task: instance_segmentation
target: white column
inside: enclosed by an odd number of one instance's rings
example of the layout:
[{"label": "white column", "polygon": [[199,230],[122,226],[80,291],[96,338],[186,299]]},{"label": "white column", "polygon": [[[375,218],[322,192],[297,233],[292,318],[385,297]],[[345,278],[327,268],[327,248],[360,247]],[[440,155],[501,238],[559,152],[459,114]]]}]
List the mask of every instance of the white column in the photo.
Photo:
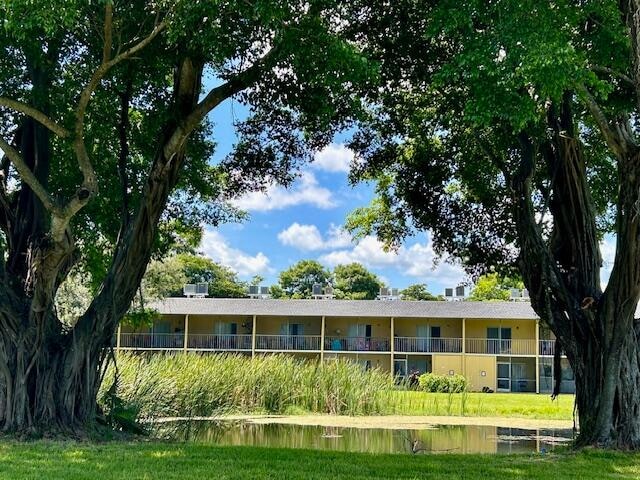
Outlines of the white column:
[{"label": "white column", "polygon": [[540,351],[539,344],[540,334],[539,330],[540,324],[539,320],[536,320],[535,335],[535,360],[536,378],[536,393],[540,393],[540,384],[539,386],[540,378],[540,373],[539,369],[540,363],[540,357],[539,355]]},{"label": "white column", "polygon": [[252,325],[252,338],[251,343],[252,347],[252,358],[255,357],[256,343],[256,338],[257,320],[257,316],[253,314]]},{"label": "white column", "polygon": [[321,364],[323,363],[324,359],[324,354],[325,334],[325,326],[326,322],[324,314],[321,318],[321,339],[320,352],[320,356]]},{"label": "white column", "polygon": [[466,377],[466,318],[462,318],[462,338],[461,343],[462,341],[461,349],[462,355],[462,375]]},{"label": "white column", "polygon": [[185,328],[184,329],[184,343],[183,348],[185,352],[186,352],[188,348],[188,344],[189,324],[189,315],[185,315],[185,319],[184,324]]},{"label": "white column", "polygon": [[117,330],[116,346],[116,350],[117,352],[120,351],[121,345],[121,325],[119,322]]},{"label": "white column", "polygon": [[395,321],[394,317],[390,317],[390,348],[391,360],[390,365],[391,373],[393,374],[394,365],[395,349]]}]

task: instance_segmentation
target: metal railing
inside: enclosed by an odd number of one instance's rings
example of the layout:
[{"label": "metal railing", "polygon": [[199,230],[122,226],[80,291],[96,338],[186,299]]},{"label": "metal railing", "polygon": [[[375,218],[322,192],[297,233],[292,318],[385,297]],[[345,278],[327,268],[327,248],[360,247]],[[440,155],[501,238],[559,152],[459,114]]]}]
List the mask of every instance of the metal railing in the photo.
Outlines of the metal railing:
[{"label": "metal railing", "polygon": [[394,348],[396,352],[414,352],[437,353],[462,353],[462,338],[441,338],[407,337],[395,337],[394,342]]},{"label": "metal railing", "polygon": [[188,349],[229,351],[238,350],[251,350],[252,336],[244,334],[189,334],[188,339]]},{"label": "metal railing", "polygon": [[555,340],[540,340],[539,343],[539,355],[546,356],[553,356],[555,353]]},{"label": "metal railing", "polygon": [[131,349],[179,349],[184,348],[184,334],[180,333],[171,334],[149,333],[121,333],[120,342],[120,348]]},{"label": "metal railing", "polygon": [[274,350],[278,351],[295,350],[320,350],[321,340],[321,335],[315,335],[311,336],[307,335],[256,335],[256,349],[261,350]]},{"label": "metal railing", "polygon": [[535,339],[513,340],[485,339],[479,338],[466,338],[466,353],[479,354],[498,354],[521,355],[536,355],[536,350]]},{"label": "metal railing", "polygon": [[367,351],[390,352],[390,339],[386,338],[370,337],[326,337],[324,347],[325,351]]}]

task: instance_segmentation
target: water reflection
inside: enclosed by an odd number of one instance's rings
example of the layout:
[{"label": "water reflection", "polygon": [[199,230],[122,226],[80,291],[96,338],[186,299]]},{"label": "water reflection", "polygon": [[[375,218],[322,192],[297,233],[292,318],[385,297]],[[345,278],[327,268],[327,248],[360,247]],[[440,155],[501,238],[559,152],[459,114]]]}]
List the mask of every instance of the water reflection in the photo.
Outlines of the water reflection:
[{"label": "water reflection", "polygon": [[571,440],[572,434],[571,430],[540,429],[536,430],[471,425],[441,426],[420,430],[371,429],[271,424],[256,424],[248,422],[228,422],[193,421],[165,424],[159,434],[176,439],[224,445],[314,449],[353,452],[389,453],[527,453],[552,450],[559,445],[565,444]]}]

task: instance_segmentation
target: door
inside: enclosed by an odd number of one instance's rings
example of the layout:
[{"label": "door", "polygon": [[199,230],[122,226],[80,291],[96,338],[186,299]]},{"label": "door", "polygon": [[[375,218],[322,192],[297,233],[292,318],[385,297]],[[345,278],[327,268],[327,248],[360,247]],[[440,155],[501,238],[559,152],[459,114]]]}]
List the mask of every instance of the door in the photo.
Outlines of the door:
[{"label": "door", "polygon": [[430,326],[431,347],[433,352],[443,352],[443,343],[441,339],[441,326]]},{"label": "door", "polygon": [[506,328],[500,328],[500,353],[511,353],[511,348],[512,332],[510,327]]},{"label": "door", "polygon": [[372,327],[370,324],[351,324],[348,329],[347,350],[351,350],[360,351],[367,350],[370,342]]},{"label": "door", "polygon": [[486,353],[493,354],[497,354],[499,350],[500,329],[497,327],[487,327],[487,344]]},{"label": "door", "polygon": [[497,391],[503,392],[507,392],[511,391],[511,362],[497,362]]},{"label": "door", "polygon": [[430,352],[430,343],[429,339],[430,335],[430,329],[428,325],[416,325],[416,334],[417,338],[415,344],[415,345],[406,346],[409,348],[409,351],[426,352]]},{"label": "door", "polygon": [[165,348],[174,347],[172,340],[172,336],[168,335],[171,331],[171,322],[167,320],[159,320],[154,323],[153,328],[153,332],[151,344],[151,348]]},{"label": "door", "polygon": [[394,359],[394,376],[397,378],[405,378],[407,374],[407,360],[405,359]]},{"label": "door", "polygon": [[517,392],[524,392],[528,391],[527,371],[526,364],[520,363],[512,363],[512,391]]}]

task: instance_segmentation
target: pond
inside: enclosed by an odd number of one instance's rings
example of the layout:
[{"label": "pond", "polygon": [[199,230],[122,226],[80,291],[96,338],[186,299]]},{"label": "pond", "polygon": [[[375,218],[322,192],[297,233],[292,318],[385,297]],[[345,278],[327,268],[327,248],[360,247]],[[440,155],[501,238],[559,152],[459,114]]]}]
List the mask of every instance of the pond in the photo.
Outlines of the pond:
[{"label": "pond", "polygon": [[351,428],[282,424],[260,424],[248,422],[216,421],[191,421],[165,424],[161,433],[174,439],[226,445],[313,449],[352,452],[385,453],[521,453],[548,452],[560,445],[565,445],[572,440],[572,430],[542,429],[537,430],[471,425],[435,425],[430,428],[415,430],[380,428]]}]

